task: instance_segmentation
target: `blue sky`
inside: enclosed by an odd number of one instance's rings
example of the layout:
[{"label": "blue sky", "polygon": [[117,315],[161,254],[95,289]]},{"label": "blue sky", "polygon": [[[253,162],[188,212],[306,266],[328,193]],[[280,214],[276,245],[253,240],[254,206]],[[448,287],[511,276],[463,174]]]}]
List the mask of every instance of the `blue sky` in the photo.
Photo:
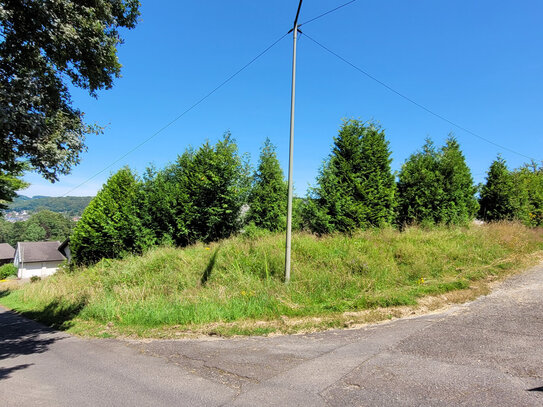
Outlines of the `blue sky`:
[{"label": "blue sky", "polygon": [[[543,2],[535,0],[505,1],[360,0],[301,28],[304,32],[397,90],[436,112],[484,137],[527,156],[543,161],[543,23]],[[32,173],[25,177],[32,185],[20,194],[61,196],[106,167],[173,119],[291,28],[298,0],[253,1],[203,1],[191,2],[142,0],[141,21],[135,30],[122,32],[125,42],[118,50],[124,73],[111,90],[101,92],[96,100],[80,90],[73,89],[73,103],[85,112],[88,121],[107,126],[103,135],[87,138],[88,152],[83,155],[81,164],[53,185]],[[392,152],[394,170],[399,170],[403,162],[430,137],[440,146],[451,131],[458,138],[476,182],[482,182],[492,160],[500,152],[512,169],[523,164],[527,159],[473,137],[402,99],[323,50],[302,35],[298,43],[294,168],[295,194],[304,195],[308,185],[312,184],[344,117],[378,121],[385,130]],[[151,163],[160,168],[172,161],[189,145],[198,146],[207,140],[214,142],[226,131],[231,131],[242,152],[249,152],[255,165],[262,142],[268,137],[276,144],[279,158],[285,172],[288,164],[288,149],[292,40],[289,36],[204,102],[142,147],[74,191],[69,195],[94,195],[111,173],[126,164],[140,173]],[[347,1],[304,0],[299,21],[303,22]]]}]

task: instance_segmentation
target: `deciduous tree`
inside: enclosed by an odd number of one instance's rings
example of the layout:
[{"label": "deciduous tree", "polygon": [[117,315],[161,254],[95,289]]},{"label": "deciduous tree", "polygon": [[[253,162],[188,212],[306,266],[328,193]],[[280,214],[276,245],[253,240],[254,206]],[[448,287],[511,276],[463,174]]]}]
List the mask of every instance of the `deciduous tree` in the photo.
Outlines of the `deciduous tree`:
[{"label": "deciduous tree", "polygon": [[85,135],[101,131],[97,126],[85,123],[83,112],[73,106],[68,88],[69,82],[78,87],[88,90],[92,96],[96,96],[98,90],[111,88],[114,78],[120,75],[121,67],[117,55],[117,47],[122,41],[119,32],[120,28],[134,28],[139,14],[139,2],[135,0],[110,0],[88,1],[57,0],[53,1],[21,1],[7,0],[0,2],[0,191],[0,199],[7,200],[13,197],[12,191],[18,188],[17,184],[2,184],[2,177],[15,176],[24,170],[22,161],[26,161],[49,181],[56,181],[61,174],[67,174],[73,166],[79,163],[81,153],[85,148]]}]

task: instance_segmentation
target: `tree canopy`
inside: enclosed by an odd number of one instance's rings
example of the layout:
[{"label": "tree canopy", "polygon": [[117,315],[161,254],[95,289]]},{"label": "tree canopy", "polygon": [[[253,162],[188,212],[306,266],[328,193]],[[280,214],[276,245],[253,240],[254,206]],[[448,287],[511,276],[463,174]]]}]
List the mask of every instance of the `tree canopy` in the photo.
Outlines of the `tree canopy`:
[{"label": "tree canopy", "polygon": [[483,219],[488,221],[507,220],[511,220],[517,217],[520,204],[517,195],[513,177],[507,166],[506,162],[500,155],[492,163],[488,171],[486,181],[481,190],[479,216]]},{"label": "tree canopy", "polygon": [[345,232],[360,228],[387,225],[394,220],[395,192],[396,187],[391,167],[391,153],[383,130],[373,123],[364,123],[357,120],[345,120],[335,140],[332,151],[317,179],[317,186],[311,190],[311,196],[307,203],[305,211],[306,220],[312,230],[320,234],[335,231]]},{"label": "tree canopy", "polygon": [[275,147],[267,137],[261,150],[258,166],[253,176],[253,183],[249,197],[249,206],[248,221],[253,222],[256,226],[273,231],[285,229],[286,223],[287,190],[288,186],[286,182],[275,151]]},{"label": "tree canopy", "polygon": [[456,139],[452,136],[447,139],[446,144],[438,151],[431,140],[427,139],[421,150],[411,155],[403,165],[399,174],[398,189],[399,200],[398,213],[398,223],[402,225],[415,223],[428,224],[438,223],[453,224],[465,224],[474,218],[478,208],[475,196],[476,191],[470,171]]},{"label": "tree canopy", "polygon": [[119,32],[120,28],[134,29],[139,15],[139,2],[135,0],[109,0],[87,1],[60,0],[52,1],[28,1],[2,0],[0,4],[0,191],[0,199],[9,200],[13,197],[12,191],[18,187],[17,183],[4,183],[4,177],[18,175],[25,167],[26,163],[50,181],[56,181],[60,175],[69,173],[72,167],[79,163],[80,155],[85,149],[85,135],[101,131],[98,126],[85,123],[83,112],[73,106],[68,88],[69,82],[78,87],[88,90],[92,96],[96,96],[98,90],[111,88],[114,78],[120,76],[121,66],[117,56],[117,47],[122,41]]},{"label": "tree canopy", "polygon": [[80,220],[75,227],[71,239],[71,247],[75,261],[79,264],[91,264],[98,261],[102,258],[115,258],[125,253],[141,253],[149,244],[152,239],[150,231],[143,227],[141,216],[140,182],[135,175],[128,167],[121,169],[111,177],[84,211]]}]

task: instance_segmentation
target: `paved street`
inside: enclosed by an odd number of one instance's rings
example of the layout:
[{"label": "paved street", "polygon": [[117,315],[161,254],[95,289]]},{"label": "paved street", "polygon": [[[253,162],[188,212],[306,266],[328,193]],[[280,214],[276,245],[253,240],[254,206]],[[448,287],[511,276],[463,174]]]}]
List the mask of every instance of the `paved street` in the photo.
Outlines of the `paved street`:
[{"label": "paved street", "polygon": [[0,307],[0,405],[5,406],[157,406],[161,405],[212,406],[259,406],[263,405],[352,406],[542,406],[543,400],[543,265],[506,281],[490,295],[442,313],[372,325],[359,329],[303,335],[228,339],[150,341],[86,340],[55,332]]}]

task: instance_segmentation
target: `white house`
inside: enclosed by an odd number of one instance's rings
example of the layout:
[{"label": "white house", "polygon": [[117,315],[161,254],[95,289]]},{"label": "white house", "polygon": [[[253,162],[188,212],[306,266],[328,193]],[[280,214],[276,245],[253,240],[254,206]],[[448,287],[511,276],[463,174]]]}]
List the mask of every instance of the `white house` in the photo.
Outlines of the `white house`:
[{"label": "white house", "polygon": [[60,241],[54,241],[50,242],[21,242],[17,243],[17,247],[15,253],[14,265],[18,268],[18,278],[29,278],[33,276],[37,276],[41,277],[48,276],[55,273],[62,262],[66,259],[62,253],[58,250],[60,245]]}]

